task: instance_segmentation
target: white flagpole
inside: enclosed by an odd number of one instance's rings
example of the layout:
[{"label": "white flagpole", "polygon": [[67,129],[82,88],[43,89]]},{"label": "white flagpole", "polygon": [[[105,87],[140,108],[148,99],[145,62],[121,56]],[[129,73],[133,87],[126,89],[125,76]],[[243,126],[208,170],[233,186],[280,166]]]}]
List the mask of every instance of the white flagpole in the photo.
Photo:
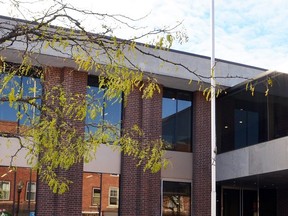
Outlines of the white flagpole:
[{"label": "white flagpole", "polygon": [[211,18],[211,216],[216,216],[216,106],[215,83],[216,85],[215,78],[215,50],[214,19],[214,0],[211,0],[211,10],[210,14]]}]

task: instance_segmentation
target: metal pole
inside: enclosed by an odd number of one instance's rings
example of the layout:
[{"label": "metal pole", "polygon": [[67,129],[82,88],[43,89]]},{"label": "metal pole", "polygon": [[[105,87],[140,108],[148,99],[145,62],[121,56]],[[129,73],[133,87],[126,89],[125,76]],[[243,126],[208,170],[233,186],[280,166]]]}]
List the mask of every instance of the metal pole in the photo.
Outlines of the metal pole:
[{"label": "metal pole", "polygon": [[31,191],[32,185],[31,187],[32,181],[32,168],[30,168],[29,184],[28,191],[29,191],[28,194],[28,211],[30,215],[31,207]]},{"label": "metal pole", "polygon": [[102,191],[103,193],[102,188],[102,179],[103,181],[102,177],[104,177],[102,175],[104,174],[100,173],[100,205],[99,212],[99,216],[102,216]]},{"label": "metal pole", "polygon": [[14,172],[14,180],[13,184],[14,184],[13,196],[13,200],[12,213],[13,216],[15,215],[15,210],[16,196],[16,171],[15,167],[13,168]]},{"label": "metal pole", "polygon": [[17,203],[16,216],[20,215],[19,214],[20,205],[20,201],[21,189],[18,188],[17,191],[18,195],[17,199]]},{"label": "metal pole", "polygon": [[215,50],[214,19],[214,0],[211,0],[211,31],[211,216],[216,216],[216,102],[215,87],[216,83],[215,78]]},{"label": "metal pole", "polygon": [[18,184],[17,185],[17,191],[18,195],[17,199],[18,197],[17,203],[16,216],[20,215],[19,214],[20,206],[20,198],[22,190],[24,185],[23,186],[24,183],[20,180]]}]

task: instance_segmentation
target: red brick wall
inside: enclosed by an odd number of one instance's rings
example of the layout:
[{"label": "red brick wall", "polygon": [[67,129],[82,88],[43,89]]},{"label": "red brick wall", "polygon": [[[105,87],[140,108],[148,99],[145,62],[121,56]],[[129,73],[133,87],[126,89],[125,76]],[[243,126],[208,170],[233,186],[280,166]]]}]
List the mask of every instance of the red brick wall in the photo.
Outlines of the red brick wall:
[{"label": "red brick wall", "polygon": [[[156,216],[161,214],[161,177],[160,172],[152,175],[149,171],[143,172],[143,166],[136,167],[136,161],[128,156],[122,156],[121,166],[120,197],[121,206],[120,209],[120,215],[131,216]],[[140,91],[134,90],[131,95],[129,95],[124,112],[123,126],[126,130],[136,124],[141,127],[146,135],[142,141],[157,139],[161,137],[161,129],[162,94],[158,94],[156,93],[152,99],[142,100],[142,95]]]},{"label": "red brick wall", "polygon": [[[82,210],[85,211],[95,212],[98,211],[97,206],[92,206],[92,192],[93,188],[97,188],[101,189],[101,211],[104,212],[112,212],[110,211],[117,212],[118,208],[113,207],[109,206],[109,188],[111,187],[120,189],[119,188],[119,176],[111,176],[110,174],[100,173],[94,173],[86,172],[84,173],[83,174],[83,195]],[[102,176],[102,182],[101,179],[101,174]]]},{"label": "red brick wall", "polygon": [[195,92],[193,96],[193,125],[194,129],[193,138],[193,176],[192,199],[192,214],[195,216],[207,216],[211,215],[210,211],[211,205],[211,155],[211,126],[210,115],[211,117],[210,108],[210,102],[206,101],[205,97],[203,96],[202,92]]},{"label": "red brick wall", "polygon": [[[0,132],[9,133],[17,133],[17,127],[18,123],[15,121],[16,122],[10,121],[0,121]],[[26,129],[27,127],[28,126],[19,125],[19,129],[21,134],[21,131]]]},{"label": "red brick wall", "polygon": [[[119,175],[118,177],[114,176],[112,176],[109,174],[102,174],[102,186],[101,190],[102,200],[101,208],[102,212],[118,212],[118,208],[117,207],[113,207],[109,206],[109,188],[111,187],[120,189],[119,188]],[[119,190],[118,191],[119,193]],[[119,200],[118,201],[119,203]],[[104,214],[105,216],[105,213]]]},{"label": "red brick wall", "polygon": [[[5,209],[12,214],[13,210],[13,203],[14,197],[15,199],[14,208],[14,212],[16,212],[18,198],[17,185],[21,180],[24,183],[23,188],[20,194],[20,198],[19,213],[26,212],[28,211],[28,201],[26,201],[26,191],[28,190],[27,185],[27,184],[30,180],[30,171],[31,173],[31,182],[36,182],[36,172],[31,170],[30,168],[26,168],[18,167],[15,172],[13,171],[9,171],[12,170],[8,167],[2,166],[0,166],[0,181],[6,181],[10,182],[10,196],[9,200],[5,201],[0,201],[0,209]],[[30,205],[30,211],[34,211],[35,207],[35,202],[31,200]],[[15,198],[14,196],[14,187],[15,183],[16,185]],[[14,175],[16,175],[16,178],[14,182],[14,179]]]},{"label": "red brick wall", "polygon": [[[53,194],[46,184],[38,180],[37,197],[38,195],[37,204],[37,214],[43,216],[47,215],[48,216],[52,215],[59,216],[66,216],[81,215],[82,209],[82,187],[83,179],[82,177],[83,163],[78,163],[80,164],[76,164],[67,171],[61,170],[58,171],[58,175],[66,177],[74,183],[70,185],[69,191],[62,195]],[[86,93],[87,79],[87,73],[83,72],[74,71],[69,68],[55,68],[49,67],[45,72],[45,88],[52,88],[50,87],[61,83],[66,91],[72,93]],[[74,123],[80,135],[84,130],[84,126],[83,122]]]},{"label": "red brick wall", "polygon": [[15,133],[17,130],[17,122],[4,121],[0,121],[0,131],[2,132],[11,133]]},{"label": "red brick wall", "polygon": [[98,188],[102,187],[100,185],[101,174],[99,173],[90,173],[86,172],[88,173],[83,173],[83,179],[82,200],[82,210],[85,211],[97,211],[97,207],[96,206],[92,206],[92,192],[93,188]]},{"label": "red brick wall", "polygon": [[[138,182],[139,176],[139,171],[136,167],[136,162],[131,158],[127,156],[122,156],[121,161],[121,167],[120,190],[120,215],[124,215],[128,216],[137,215],[136,212],[138,213],[138,207],[137,198],[139,195],[139,191],[140,186]],[[136,90],[129,96],[123,115],[123,128],[131,128],[135,124],[142,125],[142,116],[141,118],[142,110],[142,104],[141,91]]]}]

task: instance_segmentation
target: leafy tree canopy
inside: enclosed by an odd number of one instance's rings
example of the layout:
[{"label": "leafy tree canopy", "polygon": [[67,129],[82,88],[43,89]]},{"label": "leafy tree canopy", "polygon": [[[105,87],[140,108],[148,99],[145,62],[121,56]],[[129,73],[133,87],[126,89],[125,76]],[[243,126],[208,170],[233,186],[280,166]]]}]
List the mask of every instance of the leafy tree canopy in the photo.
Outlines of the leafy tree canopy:
[{"label": "leafy tree canopy", "polygon": [[[186,34],[177,30],[178,24],[172,27],[157,28],[150,30],[135,26],[140,19],[133,19],[124,15],[100,13],[76,7],[66,2],[60,0],[44,1],[48,6],[44,11],[32,12],[28,6],[40,1],[28,1],[9,0],[12,10],[23,16],[24,20],[9,18],[0,18],[0,56],[1,60],[0,77],[0,100],[2,104],[9,104],[10,109],[15,109],[16,122],[21,123],[14,132],[0,132],[1,137],[14,138],[19,139],[19,148],[11,158],[11,166],[15,166],[12,162],[22,148],[28,150],[27,159],[29,164],[38,171],[41,177],[51,188],[55,192],[62,193],[67,191],[70,180],[57,176],[57,169],[68,169],[76,163],[91,161],[100,144],[106,144],[132,157],[144,166],[144,170],[156,172],[168,164],[164,156],[162,139],[146,141],[143,145],[144,132],[136,125],[129,129],[122,130],[118,124],[112,124],[104,120],[89,126],[92,130],[79,131],[75,125],[84,124],[86,118],[95,119],[103,114],[103,104],[98,102],[103,98],[114,103],[120,103],[124,94],[124,104],[128,95],[136,88],[141,90],[144,99],[152,98],[154,93],[160,91],[157,81],[152,75],[144,74],[141,67],[133,61],[136,53],[162,59],[147,50],[151,49],[168,50],[176,39],[181,43],[187,40]],[[99,77],[99,88],[106,91],[101,97],[95,92],[95,96],[83,94],[74,94],[67,92],[62,84],[50,86],[45,82],[44,75],[47,68],[40,60],[39,55],[49,53],[74,62],[76,70],[86,71]],[[115,26],[128,29],[136,34],[128,39],[118,39],[113,30]],[[18,49],[14,62],[7,61],[5,53],[10,49]],[[151,37],[151,42],[146,44],[140,44],[136,42],[146,37]],[[30,85],[25,86],[22,78],[29,79]],[[88,27],[84,20],[93,20]]]}]

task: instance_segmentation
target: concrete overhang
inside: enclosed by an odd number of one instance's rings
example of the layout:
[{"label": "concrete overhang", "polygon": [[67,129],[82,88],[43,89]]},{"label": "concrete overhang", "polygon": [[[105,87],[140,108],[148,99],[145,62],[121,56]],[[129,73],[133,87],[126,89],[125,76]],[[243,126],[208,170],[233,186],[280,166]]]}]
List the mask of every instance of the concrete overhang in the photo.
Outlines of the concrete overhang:
[{"label": "concrete overhang", "polygon": [[283,171],[288,170],[288,137],[285,137],[261,143],[248,147],[224,153],[217,155],[217,171],[216,177],[217,181],[222,181],[240,178],[271,173],[279,171]]},{"label": "concrete overhang", "polygon": [[[148,47],[141,43],[137,43],[136,47],[140,50],[130,50],[125,47],[124,52],[131,62],[143,71],[150,76],[154,76],[164,86],[193,91],[200,89],[198,83],[200,80],[202,84],[209,86],[210,80],[210,58],[208,57],[175,50],[171,50],[155,49],[155,47],[149,46]],[[34,64],[40,66],[69,67],[77,69],[79,68],[71,58],[71,49],[67,49],[63,50],[61,47],[57,47],[58,50],[48,47],[44,48],[43,42],[39,42],[28,45],[24,43],[25,38],[21,37],[9,47],[5,43],[0,45],[0,55],[5,56],[7,61],[18,63],[22,62],[22,55],[25,50],[30,50],[33,52],[32,59]],[[253,78],[266,70],[262,68],[259,68],[218,59],[216,59],[215,71],[217,79],[216,81],[218,85],[225,87],[231,87],[243,82],[244,81]],[[35,25],[35,23],[31,23],[21,20],[13,19],[6,17],[0,16],[1,25],[9,25],[11,29],[13,26],[18,24]],[[102,64],[107,64],[108,62],[107,56],[101,55],[94,60]],[[58,27],[51,27],[51,31],[55,30]],[[192,85],[188,85],[189,80],[192,80]],[[95,49],[99,49],[95,43]],[[90,73],[95,73],[92,71],[87,71]],[[130,66],[126,61],[128,67]],[[2,34],[6,33],[1,31]]]}]

